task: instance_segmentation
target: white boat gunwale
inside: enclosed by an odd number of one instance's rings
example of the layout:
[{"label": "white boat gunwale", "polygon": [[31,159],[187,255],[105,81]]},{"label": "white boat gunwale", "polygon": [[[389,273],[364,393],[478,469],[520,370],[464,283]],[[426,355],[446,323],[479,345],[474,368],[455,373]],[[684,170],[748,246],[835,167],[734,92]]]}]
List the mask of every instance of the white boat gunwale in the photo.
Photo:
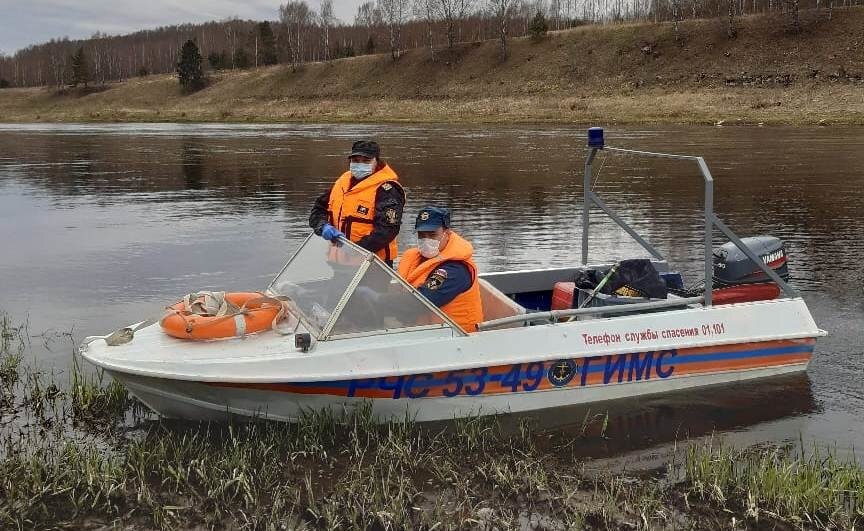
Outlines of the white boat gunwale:
[{"label": "white boat gunwale", "polygon": [[[530,351],[513,355],[503,355],[499,352],[477,352],[478,358],[438,365],[422,361],[409,368],[399,367],[383,370],[347,374],[343,368],[331,368],[327,371],[309,372],[276,379],[272,374],[255,376],[231,375],[209,376],[196,372],[178,373],[176,366],[171,373],[131,367],[126,359],[114,363],[103,357],[97,359],[89,349],[101,350],[113,348],[101,345],[93,345],[82,353],[88,360],[111,370],[121,370],[142,376],[166,378],[178,380],[219,381],[241,383],[292,382],[310,382],[339,379],[357,379],[380,378],[434,372],[467,370],[488,366],[550,361],[673,350],[747,344],[783,340],[797,340],[824,337],[827,333],[814,325],[798,332],[741,336],[734,338],[709,338],[687,342],[686,346],[671,341],[638,345],[621,345],[598,348],[577,348],[547,352]],[[420,330],[411,329],[399,334],[389,334],[381,338],[388,340],[360,350],[352,346],[346,351],[329,352],[320,350],[303,353],[293,351],[289,354],[268,357],[258,356],[249,359],[252,364],[267,361],[321,360],[323,366],[327,366],[326,359],[338,360],[349,352],[356,356],[365,353],[376,357],[382,350],[405,349],[428,344],[432,341],[436,344],[456,342],[453,349],[472,350],[470,343],[480,342],[506,344],[511,343],[506,336],[520,336],[520,332],[529,331],[535,336],[542,336],[553,332],[567,339],[569,334],[577,334],[588,327],[598,327],[608,323],[620,324],[623,329],[631,322],[644,321],[645,314],[558,323],[546,323],[529,327],[501,328],[459,338],[440,337],[435,339],[424,338],[413,340],[409,337]],[[799,304],[806,307],[802,298],[741,303],[716,307],[678,309],[649,315],[671,320],[678,316],[693,315],[693,311],[712,313],[712,308],[728,311],[755,308],[765,305],[780,305]],[[185,360],[187,368],[217,364],[242,364],[247,360],[215,358]],[[239,344],[256,339],[252,337],[219,341],[223,343],[235,342]],[[164,338],[179,348],[184,346],[184,339]],[[336,346],[342,341],[327,341],[330,346]],[[272,338],[276,341],[287,341],[291,338]],[[487,364],[485,360],[490,358],[495,360]],[[161,332],[155,329],[151,333]]]}]

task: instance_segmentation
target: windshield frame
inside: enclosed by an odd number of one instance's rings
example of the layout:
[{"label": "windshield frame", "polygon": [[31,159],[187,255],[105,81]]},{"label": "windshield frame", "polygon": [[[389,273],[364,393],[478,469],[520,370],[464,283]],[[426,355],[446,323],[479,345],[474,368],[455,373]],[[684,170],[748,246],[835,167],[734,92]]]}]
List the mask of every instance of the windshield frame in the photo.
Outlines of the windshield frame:
[{"label": "windshield frame", "polygon": [[[306,237],[294,251],[280,270],[273,278],[265,291],[266,294],[276,296],[287,303],[291,312],[302,324],[311,333],[320,341],[322,329],[307,316],[291,297],[280,293],[274,290],[274,285],[284,272],[297,258],[306,247],[311,238],[315,237],[314,231]],[[356,272],[354,277],[349,285],[356,280]],[[329,319],[325,326],[331,323]]]},{"label": "windshield frame", "polygon": [[[313,333],[319,341],[341,339],[397,333],[405,331],[414,331],[434,329],[451,328],[457,336],[467,336],[466,332],[439,308],[425,297],[415,288],[401,277],[395,270],[385,263],[375,254],[340,236],[339,243],[363,255],[363,260],[339,300],[326,323],[320,327],[313,322],[290,297],[279,293],[273,290],[274,284],[306,247],[310,239],[318,236],[311,232],[303,241],[276,275],[268,286],[266,292],[277,296],[284,297],[287,301],[292,314],[300,320],[306,329]],[[439,324],[427,324],[389,329],[385,328],[374,330],[341,334],[332,334],[333,329],[356,288],[362,280],[372,263],[377,261],[382,269],[406,289],[429,310],[443,321]]]}]

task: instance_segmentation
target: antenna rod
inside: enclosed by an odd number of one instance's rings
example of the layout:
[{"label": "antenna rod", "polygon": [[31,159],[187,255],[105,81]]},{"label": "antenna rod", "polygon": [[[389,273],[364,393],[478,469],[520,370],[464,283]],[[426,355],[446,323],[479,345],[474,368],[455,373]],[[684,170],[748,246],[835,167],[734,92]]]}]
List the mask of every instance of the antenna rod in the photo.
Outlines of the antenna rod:
[{"label": "antenna rod", "polygon": [[597,152],[604,148],[604,132],[602,128],[598,127],[593,127],[588,129],[588,146],[591,150],[588,155],[585,164],[583,191],[582,236],[582,265],[588,265],[588,250],[590,211],[593,201],[591,194],[592,168],[592,164]]}]

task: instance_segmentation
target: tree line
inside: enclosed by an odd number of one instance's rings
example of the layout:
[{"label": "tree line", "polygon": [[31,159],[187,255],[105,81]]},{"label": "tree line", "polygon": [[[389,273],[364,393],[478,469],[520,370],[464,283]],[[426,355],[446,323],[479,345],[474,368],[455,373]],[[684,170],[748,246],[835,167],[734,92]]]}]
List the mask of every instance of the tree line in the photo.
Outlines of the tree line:
[{"label": "tree line", "polygon": [[797,27],[799,10],[811,8],[832,10],[835,5],[857,5],[860,0],[373,0],[360,5],[351,24],[337,20],[333,14],[333,0],[322,0],[319,10],[312,9],[305,0],[290,0],[278,8],[278,19],[270,21],[229,19],[201,24],[182,24],[115,36],[98,33],[85,40],[53,39],[46,43],[29,46],[11,55],[0,54],[0,87],[53,86],[99,84],[152,74],[176,72],[183,45],[190,40],[196,44],[206,66],[215,71],[241,69],[283,63],[295,69],[305,62],[322,61],[367,54],[388,53],[396,60],[406,48],[427,48],[434,59],[437,51],[454,47],[457,43],[495,39],[500,42],[500,59],[506,60],[508,39],[550,30],[560,30],[584,24],[609,24],[633,22],[677,22],[690,18],[727,18],[729,38],[735,37],[735,18],[744,15],[779,12],[788,13]]}]

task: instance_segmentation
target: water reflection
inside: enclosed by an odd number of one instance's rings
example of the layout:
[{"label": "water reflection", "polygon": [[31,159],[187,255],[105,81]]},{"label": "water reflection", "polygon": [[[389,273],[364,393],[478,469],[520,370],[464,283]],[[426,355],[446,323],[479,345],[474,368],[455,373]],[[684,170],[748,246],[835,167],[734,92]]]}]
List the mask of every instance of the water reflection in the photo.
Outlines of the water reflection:
[{"label": "water reflection", "polygon": [[[108,126],[88,127],[71,134],[71,128],[24,128],[24,132],[0,134],[0,152],[21,154],[3,163],[4,171],[23,175],[34,194],[47,194],[64,203],[75,197],[102,205],[131,200],[158,203],[188,200],[189,196],[178,191],[207,191],[194,196],[197,207],[216,215],[244,210],[283,209],[283,219],[291,225],[306,218],[309,202],[343,170],[347,139],[370,133],[370,127],[269,127],[188,126],[142,127],[138,136],[130,125],[112,131]],[[490,269],[570,263],[578,254],[579,211],[582,131],[571,129],[469,129],[434,126],[393,128],[375,134],[384,145],[384,155],[401,174],[410,195],[406,221],[425,203],[445,204],[454,209],[454,223],[477,244],[479,258]],[[704,154],[716,177],[716,209],[741,235],[769,232],[785,239],[793,256],[793,275],[809,288],[837,290],[850,283],[859,287],[863,276],[855,258],[864,250],[857,222],[864,214],[860,183],[861,152],[846,147],[860,139],[858,130],[826,130],[792,129],[685,129],[669,131],[610,131],[609,137],[621,146]],[[699,260],[701,182],[691,163],[602,156],[595,187],[609,202],[671,258],[687,267]],[[595,257],[608,260],[641,250],[607,219],[596,217]]]},{"label": "water reflection", "polygon": [[[242,291],[264,288],[308,232],[307,221],[311,202],[345,169],[347,151],[353,139],[372,136],[382,144],[383,156],[399,172],[408,194],[401,247],[414,243],[410,228],[419,207],[429,203],[452,207],[454,227],[473,242],[480,271],[571,265],[578,262],[584,130],[570,127],[195,124],[0,125],[0,304],[0,308],[30,322],[31,330],[72,330],[79,336],[99,333],[155,315],[182,294],[203,289]],[[784,419],[817,419],[821,431],[812,437],[864,443],[864,370],[861,363],[864,314],[864,224],[864,149],[864,130],[835,128],[722,128],[664,127],[608,129],[609,142],[623,147],[704,155],[715,177],[715,210],[739,235],[772,234],[786,240],[793,283],[804,292],[817,322],[831,334],[819,343],[809,373],[814,388],[788,387],[776,390],[792,410]],[[694,283],[701,270],[702,181],[692,163],[604,155],[596,163],[595,190]],[[592,259],[599,261],[646,255],[623,231],[599,214],[592,217]],[[766,423],[728,401],[706,394],[708,412],[734,410],[734,418]],[[42,354],[45,363],[66,366],[68,348]],[[666,427],[650,425],[650,438],[668,441]],[[609,439],[651,443],[635,434]],[[720,429],[733,429],[722,419],[705,414]],[[786,438],[797,438],[797,428],[784,423]],[[680,421],[699,429],[698,414]],[[677,409],[683,404],[657,405],[658,411]]]},{"label": "water reflection", "polygon": [[193,142],[184,141],[182,145],[182,170],[186,190],[200,190],[204,188],[204,180],[203,149],[201,145]]},{"label": "water reflection", "polygon": [[[561,437],[581,438],[574,447],[576,456],[597,458],[610,457],[645,448],[654,448],[690,438],[703,437],[715,433],[745,430],[750,427],[769,424],[786,419],[803,419],[819,410],[807,373],[801,373],[747,382],[714,386],[696,390],[595,404],[588,406],[564,408],[535,415],[541,425]],[[774,433],[767,433],[760,442],[783,440],[788,434],[788,424]],[[806,433],[806,421],[797,428]]]}]

